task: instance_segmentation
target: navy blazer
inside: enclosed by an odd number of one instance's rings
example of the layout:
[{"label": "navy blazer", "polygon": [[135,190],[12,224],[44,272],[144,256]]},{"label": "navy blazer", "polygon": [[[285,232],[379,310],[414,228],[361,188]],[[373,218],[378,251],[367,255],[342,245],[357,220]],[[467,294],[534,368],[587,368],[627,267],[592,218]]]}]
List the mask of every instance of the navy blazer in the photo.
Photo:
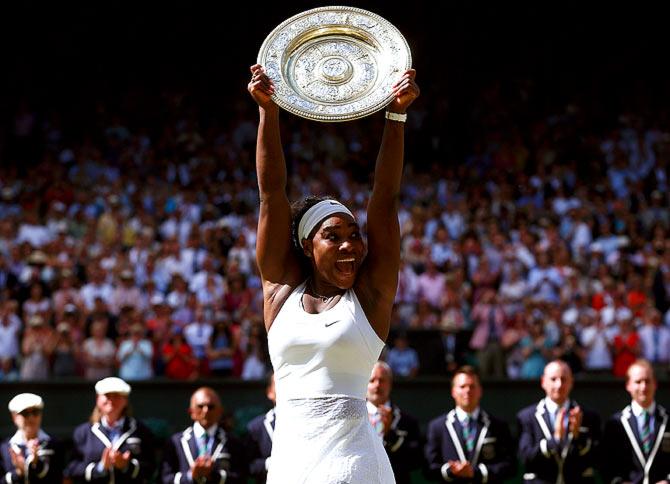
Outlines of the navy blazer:
[{"label": "navy blazer", "polygon": [[410,415],[404,412],[396,405],[391,405],[393,417],[390,428],[384,436],[383,443],[388,456],[395,476],[396,484],[411,484],[411,473],[416,469],[421,468],[422,457],[421,436],[418,423],[416,419]]},{"label": "navy blazer", "polygon": [[[207,478],[200,484],[241,484],[246,482],[247,466],[246,452],[242,443],[233,436],[228,434],[219,426],[216,432],[211,455],[214,464],[212,474]],[[175,434],[171,437],[164,450],[161,474],[163,484],[192,484],[193,481],[189,478],[189,471],[198,454],[198,448],[192,425],[182,432]]]},{"label": "navy blazer", "polygon": [[[101,423],[85,423],[78,426],[75,430],[73,436],[73,450],[72,457],[66,468],[65,475],[79,482],[110,483],[116,484],[123,483],[138,483],[145,482],[152,477],[155,470],[155,447],[153,434],[146,426],[139,421],[131,417],[125,417],[120,437],[112,445],[108,431]],[[127,469],[123,470],[113,469],[109,471],[99,469],[98,463],[105,448],[111,448],[123,452],[130,451],[131,459]]]},{"label": "navy blazer", "polygon": [[[516,415],[520,433],[519,440],[519,457],[524,467],[523,482],[538,484],[548,483],[571,484],[593,483],[597,461],[597,450],[601,434],[600,418],[592,411],[582,408],[583,415],[579,433],[576,437],[569,433],[563,442],[556,442],[553,436],[553,430],[549,413],[546,409],[545,398],[538,403],[525,408]],[[571,409],[577,406],[576,401],[570,400],[567,407]]]},{"label": "navy blazer", "polygon": [[[441,482],[474,483],[502,483],[506,479],[513,477],[516,471],[516,463],[513,451],[513,442],[509,428],[506,423],[492,416],[480,409],[477,425],[477,430],[475,444],[472,455],[468,455],[465,446],[462,428],[456,416],[455,410],[434,419],[429,423],[425,451],[427,467],[425,471],[427,477],[432,480]],[[450,474],[447,468],[447,478],[442,474],[442,467],[450,460],[469,461],[474,470],[474,477],[470,479],[457,478]]]},{"label": "navy blazer", "polygon": [[653,483],[663,480],[670,480],[670,430],[668,426],[668,415],[667,410],[657,403],[655,414],[654,436],[652,440],[652,446],[648,456],[644,453],[640,442],[636,419],[630,405],[617,413],[606,423],[603,442],[603,459],[602,471],[606,483],[613,483],[630,482],[634,484]]},{"label": "navy blazer", "polygon": [[33,463],[32,455],[26,458],[26,467],[24,471],[24,476],[19,476],[11,459],[9,449],[10,445],[16,453],[20,453],[24,452],[25,447],[17,443],[14,437],[4,440],[0,445],[0,469],[4,483],[9,484],[24,484],[27,470],[27,478],[28,482],[47,484],[61,484],[63,479],[64,451],[63,446],[57,441],[53,439],[45,433],[40,432],[39,441],[39,445],[37,453],[37,462]]},{"label": "navy blazer", "polygon": [[264,484],[267,478],[266,461],[271,455],[274,428],[275,424],[275,409],[273,408],[266,413],[258,416],[251,420],[247,425],[247,435],[245,441],[250,474],[258,484]]}]

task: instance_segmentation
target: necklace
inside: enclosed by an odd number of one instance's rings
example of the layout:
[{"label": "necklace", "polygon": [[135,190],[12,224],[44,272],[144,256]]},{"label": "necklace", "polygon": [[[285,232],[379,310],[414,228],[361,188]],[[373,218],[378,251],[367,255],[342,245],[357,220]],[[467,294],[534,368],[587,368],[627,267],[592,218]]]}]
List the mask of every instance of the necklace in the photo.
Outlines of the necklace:
[{"label": "necklace", "polygon": [[314,288],[312,279],[310,277],[309,283],[310,295],[319,299],[324,303],[326,303],[333,299],[334,297],[338,295],[339,294],[335,294],[330,296],[325,296],[318,293]]}]

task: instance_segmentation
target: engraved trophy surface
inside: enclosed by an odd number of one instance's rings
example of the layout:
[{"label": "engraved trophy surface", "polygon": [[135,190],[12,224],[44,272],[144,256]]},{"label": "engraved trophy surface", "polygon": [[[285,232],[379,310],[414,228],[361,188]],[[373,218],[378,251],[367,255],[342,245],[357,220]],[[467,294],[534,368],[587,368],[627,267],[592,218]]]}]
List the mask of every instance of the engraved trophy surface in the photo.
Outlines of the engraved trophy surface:
[{"label": "engraved trophy surface", "polygon": [[274,101],[282,108],[301,117],[324,122],[344,121],[361,118],[382,109],[393,100],[391,87],[411,65],[411,55],[408,44],[400,32],[390,23],[378,15],[358,8],[335,6],[314,9],[298,14],[283,22],[271,32],[262,45],[258,55],[258,63],[264,66],[266,73],[275,84]]}]

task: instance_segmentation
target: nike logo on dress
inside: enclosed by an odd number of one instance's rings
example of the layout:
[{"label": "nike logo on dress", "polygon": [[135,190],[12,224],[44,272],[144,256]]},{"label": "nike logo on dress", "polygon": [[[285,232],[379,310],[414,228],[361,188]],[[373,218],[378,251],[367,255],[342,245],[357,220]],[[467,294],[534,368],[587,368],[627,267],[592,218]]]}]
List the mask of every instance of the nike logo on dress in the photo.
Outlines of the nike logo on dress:
[{"label": "nike logo on dress", "polygon": [[325,325],[325,327],[328,327],[339,322],[341,320],[336,320],[334,321],[326,322]]}]

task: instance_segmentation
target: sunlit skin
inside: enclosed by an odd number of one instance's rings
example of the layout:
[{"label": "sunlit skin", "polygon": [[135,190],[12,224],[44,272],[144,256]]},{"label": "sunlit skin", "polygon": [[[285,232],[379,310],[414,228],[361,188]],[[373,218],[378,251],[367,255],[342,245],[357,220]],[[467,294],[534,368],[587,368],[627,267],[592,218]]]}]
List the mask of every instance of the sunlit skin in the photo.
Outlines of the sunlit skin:
[{"label": "sunlit skin", "polygon": [[[223,414],[223,408],[217,394],[210,388],[204,387],[197,390],[191,397],[189,409],[189,414],[192,420],[199,423],[204,429],[208,429],[213,425],[218,424]],[[190,468],[193,479],[207,477],[211,474],[213,467],[213,463],[210,455],[203,455],[196,458]]]},{"label": "sunlit skin", "polygon": [[[106,421],[108,425],[115,425],[117,421],[121,419],[128,404],[128,396],[121,393],[109,393],[105,394],[97,395],[96,402],[96,406]],[[122,452],[113,449],[105,448],[101,457],[101,461],[105,469],[109,469],[113,467],[119,469],[123,469],[127,468],[130,458],[130,451]]]},{"label": "sunlit skin", "polygon": [[120,393],[108,393],[106,394],[98,395],[96,399],[96,405],[101,414],[105,417],[109,425],[113,425],[121,418],[128,403],[128,396]]},{"label": "sunlit skin", "polygon": [[198,390],[192,395],[189,408],[189,414],[192,420],[199,423],[203,428],[207,429],[214,425],[219,423],[223,413],[223,409],[218,395],[214,392],[206,388]]},{"label": "sunlit skin", "polygon": [[272,376],[272,377],[269,384],[266,389],[266,397],[274,404],[276,404],[276,400],[275,383],[274,376]]},{"label": "sunlit skin", "polygon": [[41,426],[42,420],[42,409],[35,407],[26,409],[20,413],[12,413],[12,418],[18,430],[22,432],[26,440],[35,439]]},{"label": "sunlit skin", "polygon": [[482,395],[482,388],[477,377],[463,373],[459,373],[453,378],[451,393],[457,407],[468,413],[472,413],[479,405]]},{"label": "sunlit skin", "polygon": [[376,364],[373,368],[367,387],[367,400],[377,406],[385,404],[390,398],[390,394],[392,387],[392,376],[389,370],[382,365]]},{"label": "sunlit skin", "polygon": [[384,405],[390,400],[390,395],[392,387],[392,374],[390,369],[381,364],[377,363],[373,368],[368,384],[366,397],[368,401],[377,407],[385,433],[387,433],[390,429],[393,417],[392,410]]},{"label": "sunlit skin", "polygon": [[[468,413],[471,413],[478,408],[483,392],[478,377],[464,373],[457,373],[453,379],[452,383],[451,394],[457,407]],[[466,461],[457,461],[448,461],[450,472],[459,477],[466,478],[472,478],[474,475],[474,470],[470,462]]]},{"label": "sunlit skin", "polygon": [[365,254],[365,245],[362,239],[359,226],[352,217],[347,214],[335,214],[323,221],[312,238],[303,240],[304,253],[311,260],[314,267],[314,289],[320,296],[332,296],[352,287]]},{"label": "sunlit skin", "polygon": [[[573,386],[573,379],[572,372],[568,365],[561,361],[554,361],[546,365],[541,380],[541,385],[547,397],[557,404],[560,408],[568,399]],[[575,436],[578,434],[582,419],[582,410],[578,407],[574,407],[569,411],[568,420],[568,428]],[[566,430],[563,425],[557,425],[554,433],[557,439],[562,439]],[[561,409],[557,418],[557,422],[562,422],[564,418],[564,410]]]},{"label": "sunlit skin", "polygon": [[643,408],[648,408],[654,401],[657,384],[653,371],[648,365],[635,363],[628,368],[627,376],[626,389],[631,396],[632,400],[638,404]]}]

